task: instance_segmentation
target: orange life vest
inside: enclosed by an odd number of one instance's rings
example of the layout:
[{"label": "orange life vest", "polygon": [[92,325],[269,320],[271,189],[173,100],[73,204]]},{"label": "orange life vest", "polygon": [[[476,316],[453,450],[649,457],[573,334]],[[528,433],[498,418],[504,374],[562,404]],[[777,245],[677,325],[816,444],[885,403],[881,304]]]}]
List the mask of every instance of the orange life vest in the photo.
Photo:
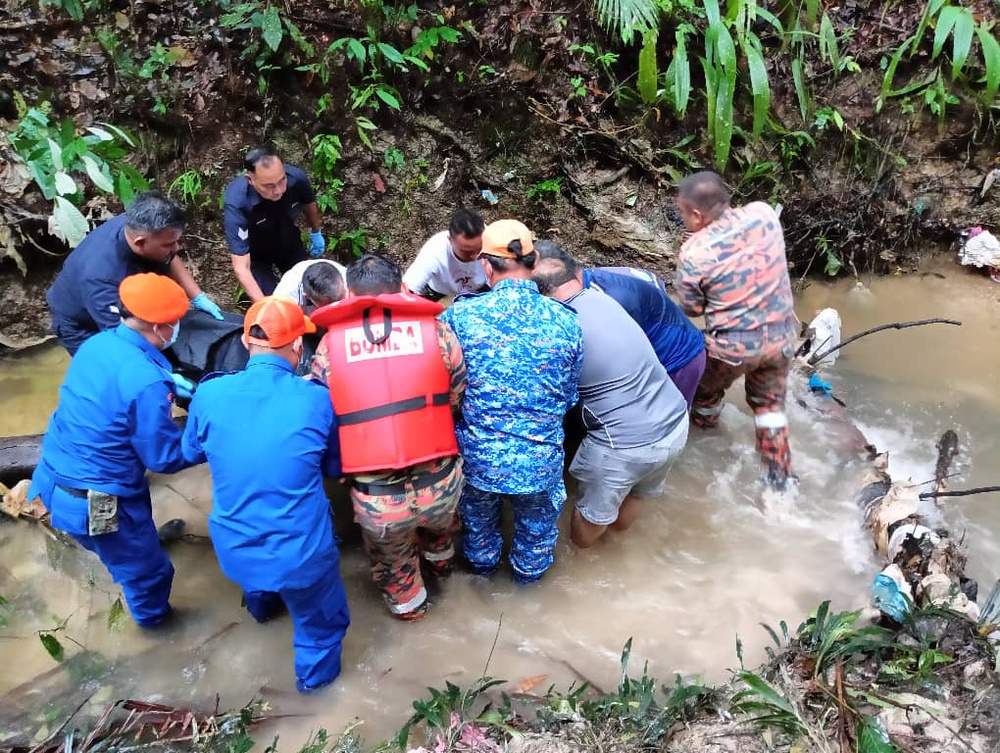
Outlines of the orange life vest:
[{"label": "orange life vest", "polygon": [[328,386],[339,426],[342,466],[345,473],[405,468],[423,462],[459,454],[450,402],[450,374],[444,363],[438,341],[436,317],[444,309],[440,304],[404,293],[349,298],[318,309],[309,317],[319,326],[327,327],[325,338],[329,361]]}]

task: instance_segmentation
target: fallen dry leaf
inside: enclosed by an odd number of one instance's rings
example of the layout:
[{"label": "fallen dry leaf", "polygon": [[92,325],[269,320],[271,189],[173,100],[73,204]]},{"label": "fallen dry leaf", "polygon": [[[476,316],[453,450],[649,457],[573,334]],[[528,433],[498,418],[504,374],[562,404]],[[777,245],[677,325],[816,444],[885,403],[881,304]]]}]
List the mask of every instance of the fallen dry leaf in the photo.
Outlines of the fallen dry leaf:
[{"label": "fallen dry leaf", "polygon": [[522,679],[513,686],[513,692],[522,693],[527,692],[536,687],[548,678],[548,674],[541,674],[537,675],[531,676]]}]

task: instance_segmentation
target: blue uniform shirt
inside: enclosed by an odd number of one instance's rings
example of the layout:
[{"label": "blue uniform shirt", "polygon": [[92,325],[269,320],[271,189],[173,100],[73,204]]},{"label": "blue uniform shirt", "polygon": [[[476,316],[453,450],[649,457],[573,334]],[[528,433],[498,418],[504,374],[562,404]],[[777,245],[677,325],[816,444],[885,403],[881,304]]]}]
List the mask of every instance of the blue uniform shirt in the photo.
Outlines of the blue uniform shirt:
[{"label": "blue uniform shirt", "polygon": [[[145,259],[132,251],[125,238],[125,215],[120,215],[95,228],[67,257],[59,274],[47,292],[46,298],[52,314],[54,328],[62,341],[64,337],[63,328],[69,328],[68,339],[64,342],[73,354],[84,337],[102,330],[114,328],[120,321],[118,306],[118,286],[125,277],[136,273],[151,272],[168,275],[170,265]],[[80,335],[74,338],[73,331]]]},{"label": "blue uniform shirt", "polygon": [[561,488],[563,464],[563,416],[578,400],[577,386],[583,359],[582,334],[574,312],[559,301],[541,296],[535,283],[524,279],[503,279],[488,292],[458,297],[439,318],[453,329],[462,347],[468,371],[468,385],[456,431],[462,452],[466,481],[483,491],[513,494],[526,494]]},{"label": "blue uniform shirt", "polygon": [[583,282],[585,287],[596,287],[618,302],[640,326],[653,346],[659,360],[669,374],[683,367],[705,349],[703,335],[657,283],[655,276],[645,271],[627,268],[596,268],[583,270]]},{"label": "blue uniform shirt", "polygon": [[222,571],[247,591],[276,591],[312,586],[338,564],[338,556],[332,526],[330,506],[323,487],[323,476],[334,477],[341,475],[337,426],[327,388],[296,376],[289,362],[277,355],[252,355],[244,371],[212,376],[202,381],[191,404],[183,439],[183,453],[193,462],[208,460],[213,482],[213,505],[209,520],[210,533]]},{"label": "blue uniform shirt", "polygon": [[287,183],[286,191],[278,201],[264,200],[253,187],[245,175],[241,175],[232,180],[225,189],[223,209],[225,236],[231,254],[241,256],[250,253],[256,263],[278,262],[283,255],[301,250],[301,237],[295,223],[305,206],[315,202],[315,194],[305,172],[297,166],[285,164]]},{"label": "blue uniform shirt", "polygon": [[70,363],[59,397],[59,402],[43,440],[41,461],[34,476],[29,498],[40,492],[45,500],[53,482],[72,489],[90,489],[127,497],[142,492],[147,488],[145,470],[171,474],[190,465],[181,452],[181,430],[171,417],[173,383],[170,378],[170,367],[162,353],[139,334],[120,323],[117,328],[97,334],[85,342]]}]

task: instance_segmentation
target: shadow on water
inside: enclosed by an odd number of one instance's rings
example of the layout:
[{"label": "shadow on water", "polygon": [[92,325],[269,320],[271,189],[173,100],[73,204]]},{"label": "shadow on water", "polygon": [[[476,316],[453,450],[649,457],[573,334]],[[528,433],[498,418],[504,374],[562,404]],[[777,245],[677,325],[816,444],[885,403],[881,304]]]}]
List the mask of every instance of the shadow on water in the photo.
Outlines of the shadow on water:
[{"label": "shadow on water", "polygon": [[[739,634],[748,664],[762,657],[768,638],[758,623],[794,622],[825,598],[838,610],[862,606],[876,565],[855,504],[851,475],[830,449],[837,437],[791,400],[794,463],[802,485],[795,506],[763,515],[755,503],[752,421],[737,390],[732,392],[718,433],[694,431],[662,501],[648,507],[636,528],[582,552],[560,539],[556,565],[540,584],[517,588],[503,570],[492,582],[457,573],[433,593],[433,607],[425,620],[410,624],[391,620],[369,580],[366,558],[356,539],[344,537],[341,565],[354,620],[344,645],[343,675],[331,689],[307,699],[295,694],[289,618],[257,626],[240,606],[240,590],[221,575],[208,540],[178,541],[169,552],[177,570],[172,600],[180,619],[161,631],[143,632],[126,619],[118,630],[109,629],[107,617],[118,591],[96,559],[28,524],[0,522],[0,593],[10,601],[0,648],[0,729],[12,729],[11,717],[34,729],[58,722],[79,706],[95,715],[114,699],[127,697],[210,708],[219,692],[222,707],[240,706],[259,693],[284,717],[269,722],[260,739],[280,732],[284,746],[295,746],[320,725],[336,731],[358,717],[366,721],[360,731],[369,741],[393,734],[427,686],[470,682],[482,674],[502,616],[502,626],[488,673],[514,681],[545,674],[544,686],[586,681],[606,690],[616,686],[621,645],[631,636],[636,660],[649,660],[650,675],[666,678],[677,672],[720,682],[737,663],[734,644]],[[1000,370],[1000,350],[991,345],[1000,326],[999,286],[949,267],[946,278],[877,279],[859,293],[852,282],[810,286],[798,300],[802,318],[829,304],[841,310],[846,334],[889,321],[948,315],[965,321],[962,329],[928,327],[873,336],[848,347],[828,377],[875,444],[890,451],[893,476],[922,481],[933,475],[934,443],[945,428],[956,428],[963,446],[956,488],[997,483],[991,460],[997,457],[999,401],[993,390]],[[43,431],[66,362],[56,348],[0,363],[0,435]],[[952,530],[965,532],[971,551],[970,574],[989,583],[1000,568],[1000,514],[988,498],[971,497],[944,508]],[[152,480],[156,520],[185,517],[193,534],[206,536],[211,480],[204,467]],[[55,666],[34,633],[63,623],[68,661]],[[342,489],[335,489],[342,530],[349,516]]]}]

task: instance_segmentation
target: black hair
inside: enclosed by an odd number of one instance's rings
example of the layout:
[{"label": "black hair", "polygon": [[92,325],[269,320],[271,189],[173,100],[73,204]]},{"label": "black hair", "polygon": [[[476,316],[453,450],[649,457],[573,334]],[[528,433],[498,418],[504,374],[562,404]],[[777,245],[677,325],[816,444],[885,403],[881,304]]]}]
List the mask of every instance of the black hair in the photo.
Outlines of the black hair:
[{"label": "black hair", "polygon": [[695,208],[704,212],[719,206],[728,206],[731,198],[731,192],[721,177],[717,173],[710,171],[702,171],[686,177],[680,183],[678,187],[678,196]]},{"label": "black hair", "polygon": [[166,230],[183,230],[186,222],[186,215],[182,206],[156,191],[148,191],[137,195],[126,208],[125,215],[125,226],[131,230],[141,232],[156,233]]},{"label": "black hair", "polygon": [[482,235],[485,228],[485,222],[478,212],[472,209],[463,208],[458,210],[452,215],[449,226],[449,235],[454,236],[463,235],[469,238],[474,238]]},{"label": "black hair", "polygon": [[580,269],[580,265],[576,258],[553,241],[545,240],[535,241],[534,247],[536,252],[541,260],[551,260],[557,262],[562,269],[549,272],[541,273],[537,270],[533,272],[532,278],[538,286],[541,293],[547,295],[561,285],[575,279]]},{"label": "black hair", "polygon": [[244,167],[247,172],[255,172],[257,165],[263,163],[267,165],[274,159],[279,158],[279,156],[273,147],[265,145],[257,146],[250,149],[245,156],[244,161]]},{"label": "black hair", "polygon": [[269,337],[265,331],[260,325],[255,324],[251,326],[247,336],[264,341],[269,341]]},{"label": "black hair", "polygon": [[494,270],[503,272],[508,269],[507,263],[509,262],[520,265],[530,270],[533,269],[538,259],[537,253],[533,250],[525,254],[522,254],[522,244],[520,240],[516,238],[508,243],[507,248],[511,253],[515,254],[514,258],[508,257],[499,257],[484,253],[480,257],[486,260]]},{"label": "black hair", "polygon": [[368,253],[351,263],[347,269],[347,287],[352,294],[357,296],[366,295],[392,294],[400,292],[402,285],[402,273],[400,267],[393,260],[378,254]]},{"label": "black hair", "polygon": [[333,264],[323,261],[319,261],[308,266],[305,271],[302,278],[302,289],[304,296],[317,306],[322,306],[343,299],[346,291],[344,279],[340,272]]}]

